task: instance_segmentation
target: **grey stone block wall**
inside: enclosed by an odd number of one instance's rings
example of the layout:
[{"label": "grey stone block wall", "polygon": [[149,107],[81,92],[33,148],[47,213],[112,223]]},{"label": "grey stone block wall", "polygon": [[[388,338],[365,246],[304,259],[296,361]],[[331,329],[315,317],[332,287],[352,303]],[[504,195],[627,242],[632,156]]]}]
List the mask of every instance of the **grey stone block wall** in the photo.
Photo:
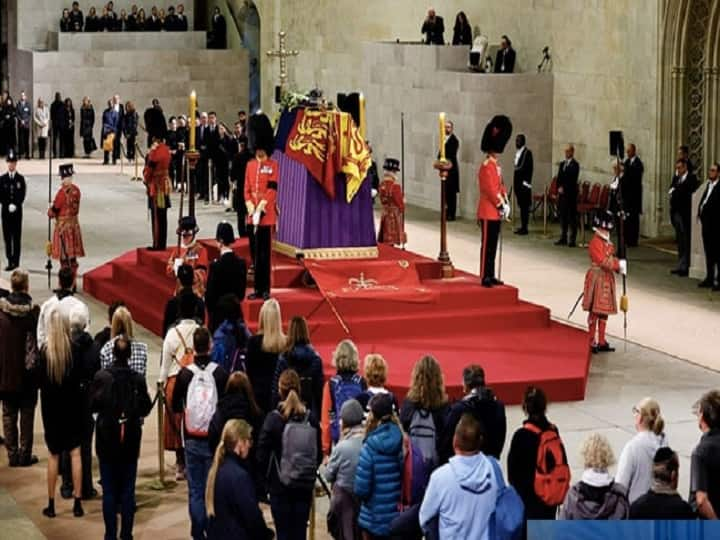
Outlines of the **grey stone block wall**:
[{"label": "grey stone block wall", "polygon": [[87,50],[102,51],[127,50],[168,50],[191,49],[206,49],[206,32],[192,32],[145,32],[99,33],[69,33],[49,32],[49,50],[69,51],[74,50],[83,51]]},{"label": "grey stone block wall", "polygon": [[405,162],[406,198],[409,203],[436,210],[440,209],[440,185],[438,176],[431,166],[438,152],[438,114],[443,111],[454,122],[456,135],[460,138],[460,187],[459,212],[464,217],[474,218],[477,202],[477,170],[484,156],[480,149],[480,142],[485,125],[494,114],[505,114],[514,121],[513,136],[501,158],[505,183],[509,188],[512,184],[515,133],[524,133],[535,158],[534,191],[540,193],[553,176],[552,152],[554,79],[551,74],[528,74],[500,75],[471,73],[461,69],[467,62],[467,51],[456,48],[443,48],[387,43],[366,43],[363,47],[365,60],[360,87],[367,99],[368,137],[373,145],[375,157],[380,165],[385,156],[400,157],[401,149],[400,125],[401,113],[405,115]]}]

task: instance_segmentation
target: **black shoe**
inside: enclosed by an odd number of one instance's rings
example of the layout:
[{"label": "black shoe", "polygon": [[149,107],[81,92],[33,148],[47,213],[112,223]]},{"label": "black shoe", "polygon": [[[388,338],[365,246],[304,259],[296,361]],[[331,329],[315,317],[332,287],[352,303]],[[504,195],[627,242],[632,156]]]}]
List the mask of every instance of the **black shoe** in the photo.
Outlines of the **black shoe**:
[{"label": "black shoe", "polygon": [[590,346],[590,349],[592,354],[596,354],[600,351],[598,351],[598,346],[594,344]]},{"label": "black shoe", "polygon": [[5,441],[5,440],[1,435],[0,437],[0,445],[4,445]]},{"label": "black shoe", "polygon": [[54,518],[57,516],[53,507],[48,506],[42,510],[43,515],[49,518]]},{"label": "black shoe", "polygon": [[597,347],[597,351],[600,352],[614,352],[615,348],[610,345],[610,344],[606,342],[606,343],[598,345]]},{"label": "black shoe", "polygon": [[492,285],[504,285],[504,282],[493,277],[494,278],[491,278]]},{"label": "black shoe", "polygon": [[15,455],[15,456],[10,457],[8,463],[10,468],[11,467],[19,467],[20,465],[20,460],[19,456]]},{"label": "black shoe", "polygon": [[570,242],[566,245],[571,248],[575,248],[576,247],[576,243],[573,241]]},{"label": "black shoe", "polygon": [[713,286],[713,281],[708,279],[706,279],[697,284],[699,288],[712,288]]},{"label": "black shoe", "polygon": [[4,271],[9,272],[13,270],[13,266],[10,264],[8,264],[4,269]]},{"label": "black shoe", "polygon": [[514,234],[519,235],[529,235],[528,230],[520,228],[514,231]]},{"label": "black shoe", "polygon": [[565,239],[559,239],[558,241],[554,242],[554,245],[558,246],[562,246],[567,245],[567,240]]},{"label": "black shoe", "polygon": [[69,499],[73,498],[72,487],[73,486],[61,486],[60,491],[61,497],[64,499]]},{"label": "black shoe", "polygon": [[456,221],[456,217],[454,216],[449,216],[445,219],[449,222],[453,222]]},{"label": "black shoe", "polygon": [[75,498],[74,501],[73,509],[73,513],[74,517],[82,517],[84,516],[84,512],[80,498]]},{"label": "black shoe", "polygon": [[681,270],[679,269],[673,269],[669,271],[671,272],[670,273],[675,275],[679,275],[681,272]]},{"label": "black shoe", "polygon": [[247,296],[248,301],[249,300],[253,300],[262,299],[263,297],[264,296],[260,293],[254,292]]},{"label": "black shoe", "polygon": [[718,292],[719,290],[720,292],[720,284],[716,285],[714,285],[712,289],[712,291]]},{"label": "black shoe", "polygon": [[36,455],[32,455],[28,457],[26,456],[20,459],[20,466],[23,467],[29,467],[33,465],[38,463],[38,458]]},{"label": "black shoe", "polygon": [[481,284],[483,287],[490,288],[494,286],[493,278],[483,278]]},{"label": "black shoe", "polygon": [[262,299],[265,301],[269,299],[270,299],[271,296],[269,292],[264,292],[262,295]]},{"label": "black shoe", "polygon": [[233,212],[236,211],[232,208],[226,208],[225,211],[227,213]]},{"label": "black shoe", "polygon": [[687,270],[679,270],[676,274],[680,277],[688,277],[689,275],[689,271]]}]

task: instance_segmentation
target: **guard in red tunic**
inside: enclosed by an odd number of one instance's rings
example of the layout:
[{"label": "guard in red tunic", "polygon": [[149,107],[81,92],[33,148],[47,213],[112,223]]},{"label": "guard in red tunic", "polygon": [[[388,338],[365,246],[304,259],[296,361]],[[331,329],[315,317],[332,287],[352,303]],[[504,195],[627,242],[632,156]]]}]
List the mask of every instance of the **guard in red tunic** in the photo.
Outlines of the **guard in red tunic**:
[{"label": "guard in red tunic", "polygon": [[616,258],[615,247],[610,238],[610,232],[613,228],[614,220],[613,214],[608,211],[596,214],[593,221],[595,234],[589,244],[589,254],[592,263],[585,276],[583,299],[583,309],[589,313],[588,319],[590,344],[593,353],[615,351],[606,340],[605,335],[608,315],[617,314],[617,306],[615,273],[627,274],[627,260]]},{"label": "guard in red tunic", "polygon": [[171,207],[170,198],[171,184],[169,174],[171,158],[170,149],[162,139],[155,138],[146,158],[146,163],[143,173],[148,199],[148,207],[151,213],[152,233],[153,242],[149,250],[165,250],[167,246],[167,210]]},{"label": "guard in red tunic", "polygon": [[488,155],[478,171],[479,195],[477,214],[477,222],[482,231],[482,239],[480,273],[483,287],[490,287],[503,284],[495,276],[495,261],[502,220],[509,217],[510,209],[507,198],[507,192],[503,181],[501,168],[498,162],[498,154],[502,153],[512,133],[512,124],[507,116],[495,116],[485,128],[480,148]]},{"label": "guard in red tunic", "polygon": [[198,297],[204,297],[207,278],[208,264],[209,266],[207,249],[197,242],[196,236],[199,231],[196,220],[193,216],[186,216],[181,218],[177,232],[181,237],[180,246],[173,249],[167,264],[166,272],[168,276],[176,276],[179,268],[185,264],[190,265],[194,271],[193,290]]},{"label": "guard in red tunic", "polygon": [[244,198],[248,214],[249,238],[254,268],[254,292],[249,295],[248,299],[266,299],[270,298],[271,282],[271,263],[272,233],[276,225],[278,212],[276,204],[279,174],[279,163],[270,158],[274,147],[274,134],[268,117],[263,114],[254,114],[248,121],[249,144],[256,157],[248,162],[245,175]]},{"label": "guard in red tunic", "polygon": [[74,278],[73,289],[75,289],[75,280],[77,276],[78,263],[77,258],[85,256],[81,231],[78,219],[81,195],[79,188],[73,182],[74,171],[72,164],[64,164],[59,166],[59,172],[62,182],[53,202],[47,213],[49,217],[55,219],[55,224],[50,253],[53,259],[60,261],[61,267],[68,267],[72,269]]},{"label": "guard in red tunic", "polygon": [[400,165],[399,160],[392,158],[387,158],[383,166],[384,172],[383,181],[379,184],[378,191],[381,203],[383,208],[378,236],[378,242],[387,244],[396,245],[406,243],[406,235],[404,229],[404,210],[405,208],[401,186],[397,182],[397,173],[400,169]]}]

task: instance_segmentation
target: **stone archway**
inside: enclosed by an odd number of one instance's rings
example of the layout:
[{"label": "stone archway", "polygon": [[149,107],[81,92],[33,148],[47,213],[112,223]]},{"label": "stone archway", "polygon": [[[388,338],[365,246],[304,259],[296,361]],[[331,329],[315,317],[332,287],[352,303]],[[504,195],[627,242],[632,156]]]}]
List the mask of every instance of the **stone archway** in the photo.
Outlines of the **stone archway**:
[{"label": "stone archway", "polygon": [[[660,194],[667,190],[678,144],[689,145],[691,159],[700,170],[701,178],[711,161],[718,160],[718,143],[720,139],[717,102],[719,94],[720,52],[720,0],[666,0],[662,14],[658,88],[659,92],[657,168],[660,178],[658,189]],[[661,195],[658,199],[658,226],[667,222],[666,198]]]}]

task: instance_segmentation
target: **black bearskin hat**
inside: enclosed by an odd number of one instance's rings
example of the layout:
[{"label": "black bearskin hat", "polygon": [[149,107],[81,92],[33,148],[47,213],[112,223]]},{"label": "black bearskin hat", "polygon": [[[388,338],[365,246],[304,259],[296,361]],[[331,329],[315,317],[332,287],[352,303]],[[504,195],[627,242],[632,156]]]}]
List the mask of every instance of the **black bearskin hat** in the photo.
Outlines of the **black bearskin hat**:
[{"label": "black bearskin hat", "polygon": [[596,213],[593,219],[593,228],[599,228],[610,231],[614,228],[614,216],[612,212],[608,210],[604,211],[600,211]]},{"label": "black bearskin hat", "polygon": [[74,171],[73,164],[63,164],[59,165],[59,176],[63,179],[65,178],[74,176]]},{"label": "black bearskin hat", "polygon": [[264,150],[270,157],[274,150],[274,132],[270,120],[265,114],[257,113],[249,117],[248,124],[248,144],[250,151],[254,153],[258,149]]},{"label": "black bearskin hat", "polygon": [[498,115],[493,118],[486,127],[483,134],[481,145],[481,151],[488,153],[502,153],[512,133],[512,124],[509,118],[503,115]]},{"label": "black bearskin hat", "polygon": [[383,170],[395,173],[400,170],[400,163],[398,159],[392,158],[386,158],[383,166]]}]

